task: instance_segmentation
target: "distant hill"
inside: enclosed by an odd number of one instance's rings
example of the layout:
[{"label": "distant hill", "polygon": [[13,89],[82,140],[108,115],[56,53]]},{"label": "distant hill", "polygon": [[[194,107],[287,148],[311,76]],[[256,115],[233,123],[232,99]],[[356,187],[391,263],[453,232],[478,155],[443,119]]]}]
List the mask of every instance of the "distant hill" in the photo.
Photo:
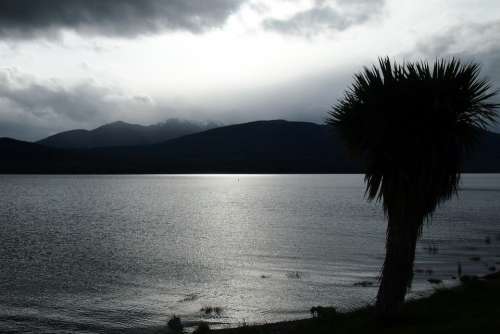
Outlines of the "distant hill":
[{"label": "distant hill", "polygon": [[[107,147],[88,149],[64,149],[50,148],[42,145],[17,141],[10,139],[0,139],[0,173],[358,173],[364,170],[358,162],[351,159],[335,132],[325,126],[312,123],[275,120],[273,121],[260,121],[217,128],[151,145]],[[495,133],[485,133],[478,144],[476,152],[465,164],[463,172],[500,172],[500,135]]]},{"label": "distant hill", "polygon": [[220,126],[215,123],[207,123],[205,124],[176,119],[170,119],[164,122],[147,126],[132,124],[120,121],[104,125],[93,130],[73,130],[59,133],[38,141],[37,143],[51,147],[73,149],[106,147],[125,146],[131,146],[146,145],[163,142],[174,138],[207,130]]},{"label": "distant hill", "polygon": [[244,172],[345,172],[359,170],[359,165],[347,158],[346,150],[332,131],[327,126],[304,122],[291,122],[283,120],[259,121],[249,123],[227,126],[200,133],[182,137],[157,145],[155,149],[163,153],[166,158],[171,161],[192,161],[204,169],[216,169],[222,172],[237,170]]}]

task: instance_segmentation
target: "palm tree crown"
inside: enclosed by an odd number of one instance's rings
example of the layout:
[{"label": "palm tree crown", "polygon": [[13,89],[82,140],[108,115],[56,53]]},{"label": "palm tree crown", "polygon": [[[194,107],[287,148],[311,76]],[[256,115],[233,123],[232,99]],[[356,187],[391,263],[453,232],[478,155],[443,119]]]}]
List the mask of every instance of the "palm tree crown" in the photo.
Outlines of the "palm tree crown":
[{"label": "palm tree crown", "polygon": [[329,124],[337,128],[350,149],[360,156],[365,164],[368,199],[382,199],[385,211],[391,209],[404,216],[408,211],[425,217],[434,211],[438,204],[456,192],[460,176],[459,172],[466,153],[472,146],[479,133],[494,121],[498,105],[488,101],[495,95],[488,81],[478,79],[479,66],[475,64],[463,64],[457,59],[436,61],[431,67],[427,62],[396,64],[386,58],[379,60],[379,67],[365,68],[363,72],[356,75],[354,83],[330,113]]}]

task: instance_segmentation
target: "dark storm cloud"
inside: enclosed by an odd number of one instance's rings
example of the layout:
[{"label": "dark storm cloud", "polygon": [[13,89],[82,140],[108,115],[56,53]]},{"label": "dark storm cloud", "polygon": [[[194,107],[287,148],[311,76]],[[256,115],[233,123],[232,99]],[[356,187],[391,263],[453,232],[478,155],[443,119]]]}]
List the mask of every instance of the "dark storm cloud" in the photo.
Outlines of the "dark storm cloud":
[{"label": "dark storm cloud", "polygon": [[1,0],[0,5],[0,37],[7,38],[30,38],[58,33],[62,29],[76,30],[80,33],[95,35],[120,36],[125,37],[158,32],[162,30],[185,30],[195,33],[199,33],[211,28],[221,26],[232,13],[237,10],[244,0],[99,0]]},{"label": "dark storm cloud", "polygon": [[269,18],[263,21],[264,28],[268,30],[291,35],[312,36],[325,31],[343,31],[353,26],[361,24],[367,21],[381,10],[384,4],[384,0],[339,0],[335,1],[317,0],[314,7],[304,11],[299,12],[287,19],[279,19]]}]

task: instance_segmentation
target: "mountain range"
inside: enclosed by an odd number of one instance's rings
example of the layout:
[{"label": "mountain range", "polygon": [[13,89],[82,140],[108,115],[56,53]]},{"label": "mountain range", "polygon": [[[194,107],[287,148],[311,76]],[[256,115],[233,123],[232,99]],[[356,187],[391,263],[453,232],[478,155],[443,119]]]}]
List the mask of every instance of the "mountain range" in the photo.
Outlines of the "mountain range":
[{"label": "mountain range", "polygon": [[[86,148],[60,148],[47,146],[46,141],[30,143],[7,138],[0,139],[0,173],[241,173],[358,173],[363,171],[362,165],[351,158],[335,131],[326,126],[313,123],[273,120],[247,123],[220,127],[152,144],[129,146],[114,146],[102,141],[102,147]],[[484,132],[473,155],[467,160],[463,168],[463,172],[500,172],[500,134]]]},{"label": "mountain range", "polygon": [[186,135],[200,132],[221,126],[216,123],[198,123],[185,120],[175,119],[170,119],[164,122],[147,126],[127,123],[122,121],[107,124],[92,130],[85,130],[81,129],[68,131],[59,133],[36,142],[49,147],[75,149],[104,147],[145,145],[163,142],[168,140]]}]

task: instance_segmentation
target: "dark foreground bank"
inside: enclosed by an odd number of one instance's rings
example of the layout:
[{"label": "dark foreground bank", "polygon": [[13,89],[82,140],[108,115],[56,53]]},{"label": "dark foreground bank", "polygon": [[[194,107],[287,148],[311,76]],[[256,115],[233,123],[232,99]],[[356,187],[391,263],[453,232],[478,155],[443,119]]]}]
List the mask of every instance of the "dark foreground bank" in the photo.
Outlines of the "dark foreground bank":
[{"label": "dark foreground bank", "polygon": [[373,317],[373,309],[369,307],[351,312],[332,315],[328,315],[323,319],[309,319],[254,326],[244,326],[239,328],[209,331],[215,333],[225,334],[256,333],[260,334],[269,333],[356,333],[444,333],[471,333],[478,330],[483,333],[500,333],[500,273],[485,276],[482,280],[473,280],[455,288],[449,289],[439,289],[429,297],[408,302],[404,308],[402,319],[397,323],[391,326],[383,326],[377,323]]}]

